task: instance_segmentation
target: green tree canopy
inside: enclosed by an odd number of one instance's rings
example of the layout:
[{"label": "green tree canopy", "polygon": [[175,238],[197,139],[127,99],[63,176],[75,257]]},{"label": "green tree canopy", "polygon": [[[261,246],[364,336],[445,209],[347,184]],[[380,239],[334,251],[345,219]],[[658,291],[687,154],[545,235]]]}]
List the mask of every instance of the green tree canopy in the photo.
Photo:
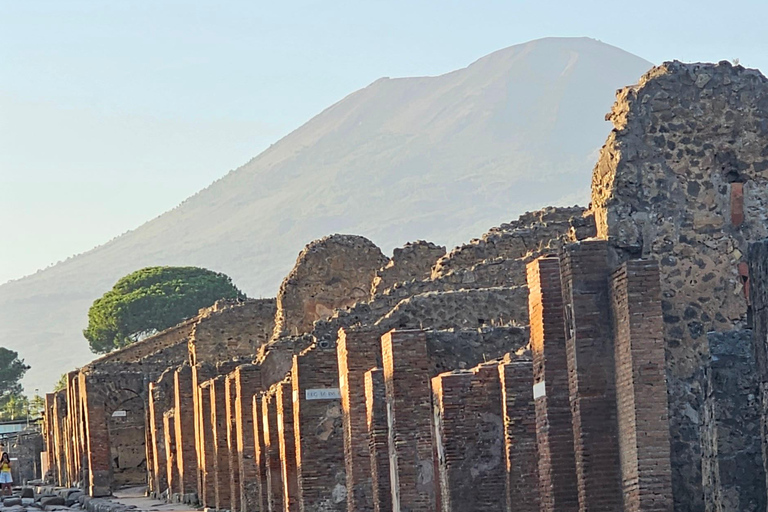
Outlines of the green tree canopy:
[{"label": "green tree canopy", "polygon": [[198,267],[148,267],[132,273],[120,279],[112,289],[94,302],[88,313],[89,323],[83,333],[94,353],[107,353],[177,324],[197,314],[199,309],[213,305],[219,299],[245,298],[244,294],[235,287],[228,276]]},{"label": "green tree canopy", "polygon": [[18,353],[12,350],[0,346],[0,402],[7,401],[9,396],[17,396],[21,394],[22,388],[20,381],[26,372],[30,367],[24,364],[24,361],[18,357]]}]

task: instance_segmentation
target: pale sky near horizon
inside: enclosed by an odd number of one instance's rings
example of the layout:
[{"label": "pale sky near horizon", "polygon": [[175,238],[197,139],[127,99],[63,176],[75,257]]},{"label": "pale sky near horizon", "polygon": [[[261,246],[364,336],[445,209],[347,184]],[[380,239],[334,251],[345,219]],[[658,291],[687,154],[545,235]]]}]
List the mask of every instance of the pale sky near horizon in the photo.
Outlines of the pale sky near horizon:
[{"label": "pale sky near horizon", "polygon": [[336,101],[383,76],[437,75],[460,68],[495,50],[545,36],[590,36],[656,63],[666,60],[707,61],[739,59],[743,65],[768,71],[767,2],[655,1],[636,3],[560,1],[312,1],[294,2],[130,0],[74,1],[0,0],[0,283],[23,276],[94,247],[161,214],[240,165]]}]

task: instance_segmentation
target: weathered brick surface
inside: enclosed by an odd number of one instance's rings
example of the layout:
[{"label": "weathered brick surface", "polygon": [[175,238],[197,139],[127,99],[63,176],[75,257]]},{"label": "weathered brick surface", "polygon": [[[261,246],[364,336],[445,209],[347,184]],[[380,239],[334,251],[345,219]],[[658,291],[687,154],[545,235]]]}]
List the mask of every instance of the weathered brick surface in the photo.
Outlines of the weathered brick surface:
[{"label": "weathered brick surface", "polygon": [[282,470],[280,458],[279,443],[277,423],[277,405],[274,386],[262,398],[262,430],[264,438],[265,466],[265,474],[266,480],[265,497],[266,507],[269,512],[279,512],[283,510],[283,491]]},{"label": "weathered brick surface", "polygon": [[188,365],[183,365],[174,372],[174,402],[176,457],[179,476],[179,492],[186,494],[197,493],[197,465],[195,441],[194,416],[194,395],[195,391],[192,385],[192,368]]},{"label": "weathered brick surface", "polygon": [[237,449],[236,428],[235,408],[236,394],[236,388],[234,384],[234,374],[230,373],[225,380],[226,418],[226,439],[228,459],[229,478],[228,481],[230,488],[230,512],[237,512],[241,510],[240,499],[240,473]]},{"label": "weathered brick surface", "polygon": [[380,337],[376,329],[351,329],[340,329],[337,344],[337,350],[344,436],[344,447],[347,483],[347,509],[362,512],[373,510],[371,468],[365,394],[365,374],[375,363],[381,351]]},{"label": "weathered brick surface", "polygon": [[165,466],[169,497],[176,493],[180,493],[178,468],[176,460],[175,424],[175,419],[174,410],[172,409],[163,413],[163,426],[164,452],[166,457]]},{"label": "weathered brick surface", "polygon": [[210,381],[211,403],[211,422],[214,452],[214,459],[213,463],[215,503],[217,509],[227,509],[231,506],[230,485],[229,450],[227,442],[227,428],[229,420],[226,411],[227,392],[226,387],[226,375],[220,375]]},{"label": "weathered brick surface", "polygon": [[386,390],[383,369],[377,368],[365,372],[366,412],[366,418],[370,459],[370,470],[372,486],[372,500],[374,512],[389,512],[392,508],[392,498],[388,445],[388,427],[386,401]]},{"label": "weathered brick surface", "polygon": [[56,478],[58,485],[67,485],[68,480],[67,461],[65,454],[65,446],[66,440],[64,422],[67,415],[67,403],[65,399],[65,391],[55,392],[53,407],[53,417],[52,421],[54,430],[54,457],[56,461],[55,467],[56,469]]},{"label": "weathered brick surface", "polygon": [[[199,501],[204,504],[209,503],[213,504],[213,497],[212,493],[208,502],[204,499],[208,496],[205,486],[205,473],[213,469],[206,464],[203,452],[208,452],[208,464],[213,453],[208,451],[206,442],[210,442],[210,390],[204,392],[203,384],[209,380],[215,372],[215,367],[206,363],[192,365],[192,378],[196,459],[197,485]],[[208,393],[207,401],[204,405],[203,393]]]},{"label": "weathered brick surface", "polygon": [[265,440],[263,420],[263,393],[259,392],[254,395],[252,401],[252,410],[254,437],[254,458],[256,474],[255,489],[257,493],[255,510],[262,512],[267,511],[268,507],[267,502],[267,486],[266,473],[267,453],[265,444]]},{"label": "weathered brick surface", "polygon": [[540,511],[537,440],[535,403],[532,390],[533,378],[533,366],[529,357],[501,363],[498,367],[502,397],[502,404],[504,424],[506,486],[504,496],[508,510],[519,512],[536,512]]},{"label": "weathered brick surface", "polygon": [[235,392],[235,419],[237,463],[240,475],[240,485],[238,491],[240,495],[240,501],[243,512],[261,511],[259,500],[260,488],[260,481],[256,464],[254,436],[254,431],[258,424],[254,422],[253,407],[254,394],[261,391],[261,375],[259,366],[252,364],[238,366],[233,373]]},{"label": "weathered brick surface", "polygon": [[580,511],[619,510],[622,505],[614,363],[614,347],[610,313],[610,296],[607,241],[594,239],[564,246],[561,266],[563,293],[566,310],[566,347],[568,363],[570,397],[574,435],[574,442]]},{"label": "weathered brick surface", "polygon": [[333,392],[338,392],[338,364],[334,346],[326,348],[314,345],[294,357],[291,372],[294,402],[294,423],[299,480],[300,508],[301,512],[326,511],[346,511],[347,498],[341,405],[340,400],[333,397]]},{"label": "weathered brick surface", "polygon": [[530,339],[533,358],[534,397],[535,401],[537,441],[539,456],[539,488],[542,512],[568,512],[578,510],[578,499],[571,408],[569,400],[564,309],[559,259],[555,257],[541,257],[531,262],[527,267],[527,279],[529,291]]},{"label": "weathered brick surface", "polygon": [[705,371],[705,395],[702,434],[703,461],[702,467],[705,508],[709,512],[723,512],[733,510],[752,512],[766,511],[766,479],[759,433],[761,426],[761,413],[759,399],[759,385],[756,372],[750,330],[738,330],[725,333],[708,332],[711,359]]},{"label": "weathered brick surface", "polygon": [[295,447],[295,434],[293,426],[294,419],[292,385],[289,378],[276,384],[275,395],[277,414],[277,419],[279,450],[281,466],[281,475],[283,483],[283,511],[288,512],[299,512],[300,508],[299,503],[298,477],[297,462]]},{"label": "weathered brick surface", "polygon": [[424,511],[433,512],[436,504],[432,442],[430,433],[432,412],[430,390],[430,379],[425,335],[423,330],[393,330],[382,336],[382,354],[389,419],[389,451],[391,468],[393,503],[393,510]]},{"label": "weathered brick surface", "polygon": [[215,450],[212,421],[212,410],[211,381],[206,381],[199,386],[199,404],[201,416],[199,420],[200,429],[198,433],[199,438],[198,447],[200,462],[200,494],[199,498],[201,503],[204,507],[212,508],[216,508],[215,499],[215,469],[216,465]]},{"label": "weathered brick surface", "polygon": [[169,488],[166,445],[167,447],[163,419],[164,414],[172,408],[174,398],[173,389],[173,375],[171,371],[166,371],[157,381],[148,383],[148,401],[149,409],[148,414],[150,427],[147,438],[151,446],[148,452],[152,456],[147,462],[151,463],[149,473],[152,490],[155,495],[162,493]]},{"label": "weathered brick surface", "polygon": [[663,324],[659,270],[657,262],[650,260],[631,260],[620,266],[612,275],[612,287],[611,300],[614,320],[615,344],[616,385],[624,512],[652,511],[667,512],[673,510],[666,379]]},{"label": "weathered brick surface", "polygon": [[507,504],[505,493],[506,480],[504,438],[504,423],[502,419],[501,391],[498,364],[489,363],[470,370],[445,373],[433,378],[432,385],[435,424],[434,430],[439,473],[440,501],[443,512],[457,511],[505,511]]}]

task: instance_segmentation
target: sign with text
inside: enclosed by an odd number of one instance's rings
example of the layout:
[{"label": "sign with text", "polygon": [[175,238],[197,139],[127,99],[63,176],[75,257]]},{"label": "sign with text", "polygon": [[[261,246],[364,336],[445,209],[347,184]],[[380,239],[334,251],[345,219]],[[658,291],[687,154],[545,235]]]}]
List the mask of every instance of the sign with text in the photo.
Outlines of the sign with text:
[{"label": "sign with text", "polygon": [[126,417],[127,415],[127,411],[123,410],[117,410],[112,413],[112,417]]},{"label": "sign with text", "polygon": [[324,389],[307,389],[305,396],[307,400],[328,400],[341,399],[340,389],[336,388],[328,388]]}]

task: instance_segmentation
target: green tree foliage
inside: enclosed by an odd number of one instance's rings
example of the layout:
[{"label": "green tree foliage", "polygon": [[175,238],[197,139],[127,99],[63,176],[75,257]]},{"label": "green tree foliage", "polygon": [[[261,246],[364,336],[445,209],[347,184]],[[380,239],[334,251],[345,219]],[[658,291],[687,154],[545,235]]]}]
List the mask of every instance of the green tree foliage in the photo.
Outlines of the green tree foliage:
[{"label": "green tree foliage", "polygon": [[105,353],[121,348],[196,315],[199,309],[213,305],[219,299],[245,298],[244,294],[235,287],[228,276],[198,267],[148,267],[132,273],[120,279],[112,289],[94,302],[88,313],[89,323],[83,333],[94,353]]},{"label": "green tree foliage", "polygon": [[22,388],[20,381],[26,372],[30,367],[24,364],[24,361],[18,357],[18,353],[4,347],[0,347],[0,401],[9,396],[21,394]]},{"label": "green tree foliage", "polygon": [[54,392],[62,390],[66,388],[67,387],[68,379],[68,375],[69,374],[65,373],[63,374],[62,374],[57,382],[54,386],[53,392],[54,390]]}]

